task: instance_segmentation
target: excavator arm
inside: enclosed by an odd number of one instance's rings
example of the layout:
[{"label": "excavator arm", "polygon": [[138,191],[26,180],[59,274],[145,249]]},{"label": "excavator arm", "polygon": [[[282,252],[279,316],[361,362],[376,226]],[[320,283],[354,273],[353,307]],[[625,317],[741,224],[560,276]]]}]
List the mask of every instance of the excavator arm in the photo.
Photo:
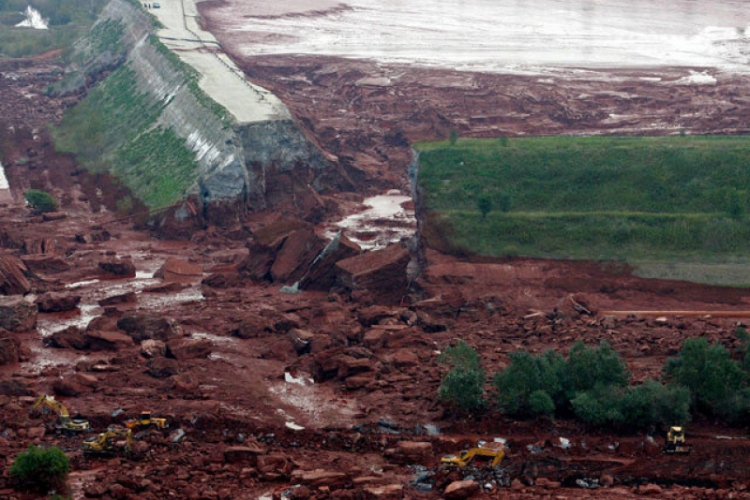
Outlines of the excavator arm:
[{"label": "excavator arm", "polygon": [[88,421],[80,419],[71,419],[68,410],[62,403],[56,400],[51,396],[43,394],[36,399],[29,412],[32,413],[39,408],[48,408],[58,414],[59,418],[59,423],[58,428],[67,431],[76,432],[87,431],[90,427]]}]

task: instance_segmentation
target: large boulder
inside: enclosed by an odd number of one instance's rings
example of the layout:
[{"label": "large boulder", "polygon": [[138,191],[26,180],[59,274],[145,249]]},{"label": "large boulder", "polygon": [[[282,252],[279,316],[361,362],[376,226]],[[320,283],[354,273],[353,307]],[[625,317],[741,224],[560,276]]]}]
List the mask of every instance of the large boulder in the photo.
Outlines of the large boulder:
[{"label": "large boulder", "polygon": [[35,254],[33,255],[26,255],[22,257],[22,261],[29,270],[34,273],[53,274],[68,271],[70,266],[63,256],[47,254]]},{"label": "large boulder", "polygon": [[338,269],[338,283],[352,292],[367,292],[385,302],[392,303],[399,303],[406,292],[408,286],[407,267],[411,259],[409,251],[398,243],[382,249],[364,253],[360,255],[339,261],[336,265]]},{"label": "large boulder", "polygon": [[57,292],[48,292],[38,297],[36,301],[38,308],[40,312],[59,312],[70,311],[76,309],[81,300],[81,295],[66,294]]},{"label": "large boulder", "polygon": [[189,282],[201,280],[203,274],[203,270],[200,265],[172,257],[169,257],[164,264],[154,275],[155,278],[160,278],[172,282]]},{"label": "large boulder", "polygon": [[298,281],[304,277],[312,263],[325,247],[325,241],[315,234],[313,226],[306,222],[291,218],[282,218],[253,233],[252,237],[248,242],[248,256],[239,267],[240,274],[256,281],[291,282]]},{"label": "large boulder", "polygon": [[338,233],[319,254],[312,263],[300,283],[300,288],[327,291],[336,285],[338,270],[336,263],[342,260],[360,255],[362,251],[358,245],[347,238],[340,233]]},{"label": "large boulder", "polygon": [[224,452],[224,456],[225,462],[234,464],[239,463],[245,463],[253,466],[257,465],[258,457],[267,453],[267,448],[259,443],[250,441],[243,446],[236,446],[228,447]]},{"label": "large boulder", "polygon": [[131,259],[127,258],[123,259],[117,258],[109,258],[98,263],[98,268],[106,274],[118,277],[134,277],[136,274],[136,269],[134,264]]},{"label": "large boulder", "polygon": [[167,342],[167,354],[172,357],[178,360],[183,360],[201,358],[206,358],[212,353],[212,342],[207,339],[174,339]]},{"label": "large boulder", "polygon": [[257,338],[266,332],[272,330],[267,321],[263,317],[255,316],[245,318],[236,329],[231,330],[230,334],[241,339]]},{"label": "large boulder", "polygon": [[0,297],[0,328],[12,331],[27,331],[35,328],[37,320],[38,308],[31,297],[26,297],[18,295]]},{"label": "large boulder", "polygon": [[62,330],[53,333],[47,342],[50,347],[63,348],[71,348],[79,350],[83,350],[89,348],[89,341],[85,335],[83,330],[75,326],[70,326]]},{"label": "large boulder", "polygon": [[19,340],[9,332],[0,330],[0,365],[11,364],[15,363],[21,360],[21,344]]},{"label": "large boulder", "polygon": [[466,480],[462,481],[455,481],[447,486],[444,493],[444,497],[448,500],[462,500],[471,497],[479,491],[479,485],[476,481],[470,480]]},{"label": "large boulder", "polygon": [[117,351],[121,349],[125,349],[135,346],[132,338],[119,332],[101,331],[86,331],[85,336],[86,340],[91,350],[98,351]]},{"label": "large boulder", "polygon": [[308,268],[325,247],[324,241],[316,235],[312,228],[304,228],[293,232],[288,235],[276,256],[270,271],[272,280],[279,283],[299,281],[306,273]]},{"label": "large boulder", "polygon": [[315,379],[321,381],[336,377],[342,380],[367,372],[378,373],[382,367],[380,362],[373,358],[373,353],[365,348],[359,347],[336,347],[321,352],[314,355],[313,361],[311,366]]},{"label": "large boulder", "polygon": [[0,292],[4,295],[20,295],[30,292],[30,284],[26,277],[29,272],[25,264],[18,258],[8,255],[0,255]]},{"label": "large boulder", "polygon": [[182,337],[183,333],[181,328],[176,320],[167,316],[152,314],[131,313],[125,315],[117,321],[117,327],[125,332],[138,342],[148,339],[152,339],[164,341]]}]

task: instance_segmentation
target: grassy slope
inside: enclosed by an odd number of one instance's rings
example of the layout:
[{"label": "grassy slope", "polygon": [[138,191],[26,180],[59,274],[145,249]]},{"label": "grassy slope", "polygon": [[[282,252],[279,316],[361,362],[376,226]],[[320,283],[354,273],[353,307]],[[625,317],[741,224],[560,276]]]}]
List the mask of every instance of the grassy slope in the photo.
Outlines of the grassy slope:
[{"label": "grassy slope", "polygon": [[[452,146],[446,142],[419,144],[420,158],[419,182],[429,216],[428,235],[442,234],[442,245],[488,255],[519,255],[565,258],[647,260],[705,262],[733,262],[746,258],[750,228],[745,213],[747,196],[750,191],[750,140],[745,137],[699,137],[593,138],[554,137],[493,140],[460,139]],[[477,205],[481,196],[489,199],[493,208],[483,220]]]}]

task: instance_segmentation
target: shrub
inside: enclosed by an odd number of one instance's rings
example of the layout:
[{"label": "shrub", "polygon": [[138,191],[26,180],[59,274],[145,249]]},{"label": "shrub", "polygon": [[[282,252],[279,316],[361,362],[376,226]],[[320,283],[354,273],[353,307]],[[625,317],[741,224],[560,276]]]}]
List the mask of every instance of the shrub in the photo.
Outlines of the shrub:
[{"label": "shrub", "polygon": [[720,344],[709,345],[705,338],[693,338],[685,340],[678,357],[669,359],[663,369],[671,383],[687,387],[692,392],[693,404],[696,408],[718,416],[730,417],[742,411],[743,399],[740,392],[743,388],[744,382],[744,375],[738,363],[730,359],[728,351]]},{"label": "shrub", "polygon": [[625,420],[621,410],[621,402],[625,393],[625,389],[615,386],[596,385],[592,390],[578,392],[571,401],[574,413],[582,421],[596,426],[613,425],[621,425]]},{"label": "shrub", "polygon": [[554,415],[556,408],[555,404],[550,395],[545,390],[537,390],[530,394],[528,402],[530,413],[537,415],[545,415],[550,417]]},{"label": "shrub", "polygon": [[39,213],[52,212],[56,211],[58,209],[58,205],[56,201],[49,193],[34,189],[30,189],[25,192],[24,196],[30,207],[35,211]]},{"label": "shrub", "polygon": [[636,428],[642,428],[654,426],[668,427],[674,425],[683,425],[690,420],[690,392],[686,387],[671,385],[666,385],[653,380],[647,380],[641,385],[631,388],[625,395],[621,403],[621,412],[627,425]]},{"label": "shrub", "polygon": [[10,469],[10,475],[17,484],[18,489],[30,490],[45,494],[53,490],[57,492],[65,492],[67,488],[66,482],[70,468],[69,460],[62,450],[56,447],[52,447],[45,449],[39,448],[32,444],[28,449],[17,456]]},{"label": "shrub", "polygon": [[619,355],[606,341],[602,341],[599,347],[594,349],[587,347],[581,340],[574,344],[569,353],[565,375],[565,384],[569,399],[573,399],[577,392],[592,390],[596,385],[607,386],[626,387],[630,376],[625,363],[621,359]]},{"label": "shrub", "polygon": [[[494,378],[494,385],[498,392],[498,404],[507,414],[520,416],[527,415],[553,415],[555,409],[566,403],[564,399],[563,375],[566,368],[564,358],[558,353],[551,350],[539,356],[533,356],[526,351],[519,351],[510,354],[510,364],[504,371],[496,374]],[[548,403],[552,403],[552,412]]]},{"label": "shrub", "polygon": [[486,376],[481,368],[477,352],[463,341],[459,341],[454,347],[448,347],[438,360],[442,362],[450,362],[454,367],[443,379],[438,392],[438,397],[454,405],[459,409],[469,411],[478,409],[483,407],[485,403],[483,396]]}]

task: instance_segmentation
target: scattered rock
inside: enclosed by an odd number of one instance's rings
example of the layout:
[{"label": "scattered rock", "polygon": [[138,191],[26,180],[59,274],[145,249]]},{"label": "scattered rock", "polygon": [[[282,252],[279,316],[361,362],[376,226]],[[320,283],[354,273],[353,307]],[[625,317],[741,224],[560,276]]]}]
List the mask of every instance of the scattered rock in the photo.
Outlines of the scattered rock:
[{"label": "scattered rock", "polygon": [[141,352],[145,357],[150,358],[162,357],[166,356],[167,352],[167,346],[163,341],[151,339],[148,339],[141,342]]},{"label": "scattered rock", "polygon": [[168,358],[154,358],[148,362],[148,374],[155,378],[167,378],[178,373],[179,373],[179,365],[176,360]]}]

